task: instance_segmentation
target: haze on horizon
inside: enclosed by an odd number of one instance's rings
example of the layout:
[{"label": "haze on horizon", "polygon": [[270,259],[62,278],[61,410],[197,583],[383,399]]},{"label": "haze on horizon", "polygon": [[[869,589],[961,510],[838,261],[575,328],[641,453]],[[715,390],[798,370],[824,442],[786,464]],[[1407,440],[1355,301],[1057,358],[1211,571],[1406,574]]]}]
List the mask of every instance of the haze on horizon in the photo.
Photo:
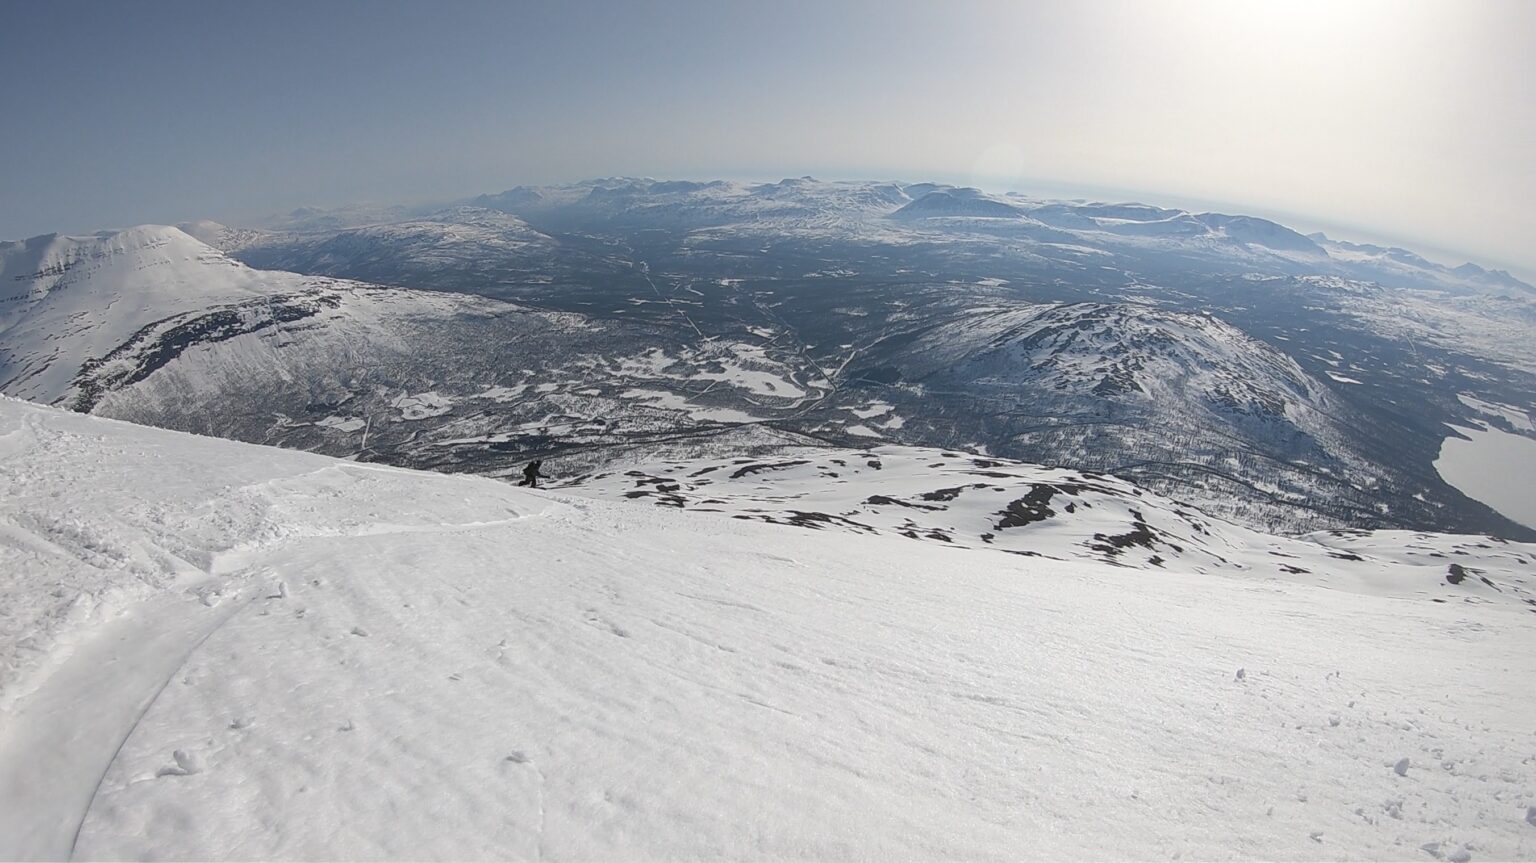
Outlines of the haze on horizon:
[{"label": "haze on horizon", "polygon": [[445,200],[532,183],[627,175],[704,179],[800,175],[931,179],[1042,193],[1075,189],[1277,217],[1296,227],[1395,240],[1453,263],[1460,257],[1536,279],[1536,159],[1536,60],[1526,44],[1536,31],[1536,4],[1510,0],[1205,0],[1042,2],[717,4],[713,3],[285,2],[250,4],[56,2],[8,6],[0,40],[0,110],[8,130],[0,139],[0,239],[204,217],[235,221],[304,204]]}]

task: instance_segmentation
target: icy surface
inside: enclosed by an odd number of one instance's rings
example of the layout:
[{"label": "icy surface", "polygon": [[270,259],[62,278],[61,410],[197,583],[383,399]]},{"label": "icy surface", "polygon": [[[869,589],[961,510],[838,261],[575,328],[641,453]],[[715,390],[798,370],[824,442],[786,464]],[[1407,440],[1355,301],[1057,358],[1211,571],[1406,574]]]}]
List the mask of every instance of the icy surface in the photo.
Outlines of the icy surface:
[{"label": "icy surface", "polygon": [[1303,583],[1112,567],[1096,560],[1058,561],[881,536],[812,530],[516,489],[490,480],[414,473],[159,431],[0,400],[0,572],[5,580],[0,748],[0,858],[364,858],[988,858],[1518,859],[1534,857],[1536,617],[1514,603],[1436,603]]},{"label": "icy surface", "polygon": [[1445,439],[1434,467],[1446,481],[1470,496],[1486,503],[1513,520],[1536,528],[1536,440],[1490,427],[1470,428],[1452,426],[1457,435]]}]

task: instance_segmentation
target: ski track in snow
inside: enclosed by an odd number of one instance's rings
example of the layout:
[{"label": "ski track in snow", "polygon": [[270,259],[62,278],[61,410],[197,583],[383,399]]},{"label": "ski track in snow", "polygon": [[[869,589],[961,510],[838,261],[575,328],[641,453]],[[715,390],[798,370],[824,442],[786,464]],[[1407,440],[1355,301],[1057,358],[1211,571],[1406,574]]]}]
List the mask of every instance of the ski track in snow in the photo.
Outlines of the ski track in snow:
[{"label": "ski track in snow", "polygon": [[[37,586],[116,592],[116,609],[54,621],[32,650],[57,658],[0,666],[9,691],[0,738],[0,858],[64,856],[68,836],[79,859],[366,858],[626,859],[723,857],[1448,859],[1536,857],[1528,807],[1536,804],[1533,616],[1510,604],[1437,604],[1302,584],[1132,570],[793,528],[510,488],[488,480],[413,473],[152,430],[0,400],[0,523],[33,526],[0,536],[8,590],[7,641],[61,600]],[[197,566],[156,576],[121,550],[131,543]],[[41,545],[39,525],[77,525],[92,543]]]},{"label": "ski track in snow", "polygon": [[147,602],[131,614],[104,625],[62,663],[43,686],[9,717],[11,732],[0,741],[0,763],[8,766],[0,783],[0,800],[29,802],[0,809],[0,836],[10,837],[2,853],[9,859],[68,859],[73,855],[79,830],[102,779],[124,743],[188,657],[236,608],[212,610],[192,608],[178,598]]}]

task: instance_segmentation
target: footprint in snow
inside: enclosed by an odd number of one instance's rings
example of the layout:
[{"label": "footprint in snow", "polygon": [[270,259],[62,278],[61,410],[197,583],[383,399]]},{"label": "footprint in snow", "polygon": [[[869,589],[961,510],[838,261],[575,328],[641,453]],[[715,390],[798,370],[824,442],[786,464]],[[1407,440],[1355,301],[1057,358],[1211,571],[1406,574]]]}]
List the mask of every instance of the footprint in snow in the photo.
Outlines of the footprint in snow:
[{"label": "footprint in snow", "polygon": [[596,613],[595,609],[589,609],[586,614],[585,619],[588,624],[605,630],[617,636],[624,638],[629,638],[630,634],[627,630],[605,619]]},{"label": "footprint in snow", "polygon": [[1450,863],[1470,863],[1472,858],[1469,850],[1466,846],[1436,842],[1429,842],[1419,847],[1437,860],[1444,860]]},{"label": "footprint in snow", "polygon": [[203,770],[203,764],[196,754],[183,749],[178,749],[173,752],[174,765],[163,767],[155,773],[157,777],[189,775],[198,773]]}]

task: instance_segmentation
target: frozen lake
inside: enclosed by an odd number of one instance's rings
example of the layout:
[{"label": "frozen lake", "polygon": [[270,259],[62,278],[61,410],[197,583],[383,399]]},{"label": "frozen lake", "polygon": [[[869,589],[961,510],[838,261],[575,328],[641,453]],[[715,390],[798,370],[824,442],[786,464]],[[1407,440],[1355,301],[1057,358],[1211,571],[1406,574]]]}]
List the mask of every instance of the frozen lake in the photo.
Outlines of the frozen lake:
[{"label": "frozen lake", "polygon": [[1471,440],[1447,437],[1434,464],[1441,477],[1448,483],[1470,497],[1486,504],[1505,516],[1527,526],[1536,527],[1536,440],[1494,429],[1452,426]]}]

